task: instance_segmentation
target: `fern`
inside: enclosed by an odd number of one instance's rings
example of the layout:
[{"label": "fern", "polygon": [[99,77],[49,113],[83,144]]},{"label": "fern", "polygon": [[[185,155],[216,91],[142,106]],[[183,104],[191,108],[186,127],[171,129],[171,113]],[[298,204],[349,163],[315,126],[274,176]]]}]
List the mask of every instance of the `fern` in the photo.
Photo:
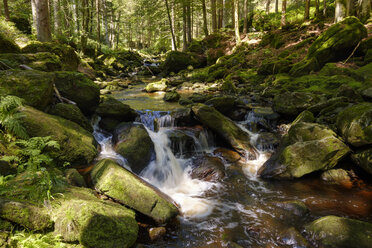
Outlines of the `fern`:
[{"label": "fern", "polygon": [[23,106],[22,101],[22,99],[15,96],[8,96],[4,97],[0,97],[0,126],[2,126],[5,130],[7,132],[23,139],[27,139],[28,137],[27,133],[23,125],[22,124],[22,119],[24,116],[23,114],[19,112],[19,108]]},{"label": "fern", "polygon": [[24,248],[50,248],[48,247],[61,248],[68,247],[66,244],[62,243],[62,239],[61,236],[55,236],[51,233],[45,235],[41,234],[29,233],[22,231],[23,232],[18,232],[11,237],[10,240],[11,244],[17,246],[15,247]]}]

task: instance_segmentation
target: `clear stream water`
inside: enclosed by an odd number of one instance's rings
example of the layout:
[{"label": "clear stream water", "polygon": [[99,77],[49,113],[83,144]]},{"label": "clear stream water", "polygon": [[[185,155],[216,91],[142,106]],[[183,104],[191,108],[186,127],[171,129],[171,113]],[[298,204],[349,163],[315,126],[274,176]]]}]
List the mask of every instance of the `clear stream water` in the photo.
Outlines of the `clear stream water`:
[{"label": "clear stream water", "polygon": [[[180,106],[164,103],[158,94],[147,94],[142,92],[144,85],[138,85],[131,89],[112,95],[140,112],[138,121],[144,124],[155,146],[156,158],[142,171],[140,176],[170,196],[179,204],[182,215],[179,219],[179,225],[169,231],[163,240],[144,246],[148,247],[227,247],[257,247],[305,247],[299,240],[288,234],[289,230],[295,228],[298,232],[303,233],[303,226],[321,216],[330,215],[346,216],[372,222],[372,187],[368,185],[360,185],[356,184],[339,186],[327,184],[316,178],[309,178],[293,181],[264,181],[257,176],[257,171],[270,156],[273,151],[272,147],[257,143],[258,133],[253,133],[250,129],[251,124],[259,120],[252,112],[246,116],[246,120],[238,124],[248,132],[252,133],[252,142],[261,153],[257,160],[232,163],[228,163],[226,159],[213,153],[218,147],[212,133],[201,127],[189,128],[177,127],[167,111]],[[207,155],[221,158],[224,162],[226,177],[218,182],[208,182],[197,179],[192,179],[190,175],[196,158]],[[112,134],[105,133],[96,126],[94,135],[102,147],[100,158],[109,157],[118,160],[121,165],[129,169],[125,159],[113,151],[111,142]],[[277,202],[297,200],[303,202],[310,209],[310,213],[300,214],[294,210],[289,211],[279,207]],[[184,132],[193,142],[191,154],[187,148],[184,141],[171,141],[169,137],[174,132]],[[154,121],[156,121],[159,130],[155,130]],[[315,243],[309,247],[318,247]],[[306,237],[311,241],[311,237]]]}]

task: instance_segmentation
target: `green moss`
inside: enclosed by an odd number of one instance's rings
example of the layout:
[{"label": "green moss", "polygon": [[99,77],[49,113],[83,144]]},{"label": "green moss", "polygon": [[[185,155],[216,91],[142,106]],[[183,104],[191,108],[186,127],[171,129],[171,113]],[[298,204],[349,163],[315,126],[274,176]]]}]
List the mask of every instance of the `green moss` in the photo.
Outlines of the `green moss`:
[{"label": "green moss", "polygon": [[359,75],[355,70],[348,68],[336,63],[328,63],[319,71],[319,75],[324,76],[344,75],[352,78],[355,80],[359,81],[363,81],[365,79]]},{"label": "green moss", "polygon": [[6,35],[1,32],[0,33],[0,53],[19,53],[20,51],[20,49],[16,43],[12,40],[7,37],[6,36]]},{"label": "green moss", "polygon": [[168,86],[169,81],[166,79],[164,78],[159,81],[153,82],[154,83],[149,83],[145,88],[145,90],[149,93],[160,91],[167,91],[165,90],[169,87]]},{"label": "green moss", "polygon": [[116,151],[125,158],[126,158],[131,168],[134,172],[139,174],[149,163],[154,152],[154,145],[149,135],[143,125],[139,124],[124,123],[119,126],[115,132],[116,147]]},{"label": "green moss", "polygon": [[299,92],[284,92],[286,93],[276,95],[273,101],[273,107],[274,111],[279,113],[282,114],[290,116],[295,116],[297,115],[308,108],[312,105],[318,102],[319,98],[315,95],[309,93]]},{"label": "green moss", "polygon": [[372,224],[370,223],[357,220],[333,216],[327,216],[314,221],[305,227],[305,229],[315,240],[328,247],[332,247],[336,248],[340,247],[361,248],[365,248],[370,247],[372,240]]},{"label": "green moss", "polygon": [[63,236],[64,241],[70,242],[74,242],[78,241],[86,247],[98,248],[119,247],[127,248],[132,246],[137,239],[138,227],[135,217],[135,212],[117,204],[107,201],[103,201],[96,198],[92,190],[81,188],[71,187],[52,203],[53,209],[52,216],[55,222],[55,234]]},{"label": "green moss", "polygon": [[47,52],[52,53],[58,56],[62,64],[62,68],[63,70],[72,71],[76,71],[80,62],[80,61],[77,55],[73,49],[73,48],[67,45],[57,44],[59,43],[45,42],[38,42],[34,41],[22,49],[23,54],[24,53],[32,53]]},{"label": "green moss", "polygon": [[292,125],[295,125],[296,123],[303,122],[314,122],[315,120],[313,113],[309,112],[311,111],[304,110],[306,111],[301,112],[297,117],[292,123]]},{"label": "green moss", "polygon": [[96,189],[102,192],[120,202],[152,218],[159,223],[163,223],[167,222],[173,218],[179,213],[177,208],[168,197],[132,173],[126,170],[112,160],[106,159],[99,162],[93,169],[91,173],[92,181]]},{"label": "green moss", "polygon": [[191,52],[201,54],[204,52],[203,43],[200,41],[193,39],[190,43],[188,47],[188,51]]},{"label": "green moss", "polygon": [[101,97],[100,103],[97,109],[96,110],[96,114],[103,118],[108,118],[113,119],[120,122],[125,121],[134,121],[138,115],[130,106],[123,103],[110,96],[105,96]]},{"label": "green moss", "polygon": [[223,96],[219,97],[215,97],[205,102],[205,104],[213,107],[217,110],[223,114],[228,114],[232,112],[235,104],[235,97],[226,96]]},{"label": "green moss", "polygon": [[290,71],[292,66],[292,62],[290,60],[286,59],[281,59],[273,61],[271,60],[273,59],[267,59],[269,60],[265,60],[258,69],[257,73],[260,75],[268,75],[282,73],[286,73]]},{"label": "green moss", "polygon": [[93,132],[93,128],[88,119],[84,116],[80,110],[76,105],[68,104],[58,103],[49,110],[49,114],[56,115],[68,120],[72,121],[78,124],[85,129],[90,132]]},{"label": "green moss", "polygon": [[223,80],[222,84],[219,88],[220,91],[227,93],[237,93],[238,90],[237,89],[233,81],[231,80]]},{"label": "green moss", "polygon": [[55,72],[55,84],[62,96],[77,103],[77,106],[81,109],[83,113],[92,114],[98,106],[100,99],[100,90],[98,85],[97,85],[83,74],[75,72]]},{"label": "green moss", "polygon": [[367,148],[362,150],[355,152],[357,153],[352,154],[352,158],[354,162],[362,168],[371,175],[372,175],[372,150],[371,148]]},{"label": "green moss", "polygon": [[42,110],[46,108],[51,102],[53,97],[53,87],[54,75],[50,73],[43,72],[30,70],[25,71],[17,70],[8,70],[6,71],[0,71],[0,96],[13,95],[20,97],[25,99],[25,103],[29,105]]},{"label": "green moss", "polygon": [[52,153],[53,156],[61,166],[64,162],[69,162],[73,166],[88,166],[97,155],[97,151],[95,147],[95,139],[90,133],[75,123],[56,116],[49,115],[30,107],[26,107],[21,112],[25,114],[24,125],[30,137],[40,137],[51,136],[53,140],[57,141],[61,148],[60,150]]},{"label": "green moss", "polygon": [[[52,71],[61,70],[61,63],[59,57],[55,55],[50,53],[42,52],[43,53],[29,54],[13,54],[15,53],[0,54],[0,60],[4,67],[4,64],[11,68],[18,69],[20,68],[20,65],[26,65],[30,67],[35,70],[46,71]],[[8,69],[10,68],[5,68]]]},{"label": "green moss", "polygon": [[31,229],[29,230],[39,231],[51,228],[52,226],[52,222],[50,218],[45,209],[40,208],[30,203],[26,202],[20,202],[3,199],[0,199],[0,217],[2,218],[21,225],[26,228]]},{"label": "green moss", "polygon": [[162,66],[165,72],[169,73],[173,72],[176,73],[182,70],[187,69],[190,64],[194,68],[199,68],[206,64],[202,56],[196,54],[190,53],[186,53],[174,51],[172,51],[168,53],[166,58]]},{"label": "green moss", "polygon": [[163,100],[167,102],[178,102],[180,98],[180,95],[175,91],[171,91],[173,92],[166,92],[166,94],[164,96]]}]

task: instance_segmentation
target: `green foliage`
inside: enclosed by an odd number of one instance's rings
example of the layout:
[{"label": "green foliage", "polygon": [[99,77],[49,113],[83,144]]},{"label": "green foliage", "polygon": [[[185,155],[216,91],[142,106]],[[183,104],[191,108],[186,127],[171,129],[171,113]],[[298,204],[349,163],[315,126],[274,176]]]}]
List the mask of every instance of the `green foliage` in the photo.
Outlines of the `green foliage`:
[{"label": "green foliage", "polygon": [[25,129],[22,125],[22,119],[24,115],[23,114],[19,112],[19,109],[22,105],[22,99],[15,96],[8,96],[4,97],[0,97],[0,127],[1,127],[8,133],[24,139],[28,139],[28,136]]},{"label": "green foliage", "polygon": [[0,16],[0,36],[2,35],[6,37],[11,40],[15,41],[18,45],[22,47],[23,46],[29,41],[29,38],[25,35],[20,32],[14,25],[13,23],[9,22],[6,21],[4,17]]},{"label": "green foliage", "polygon": [[44,235],[43,234],[29,233],[22,231],[23,232],[18,232],[11,237],[10,238],[10,243],[15,246],[19,248],[50,248],[48,247],[60,248],[71,247],[66,244],[62,243],[62,239],[61,236],[57,236],[51,233]]}]

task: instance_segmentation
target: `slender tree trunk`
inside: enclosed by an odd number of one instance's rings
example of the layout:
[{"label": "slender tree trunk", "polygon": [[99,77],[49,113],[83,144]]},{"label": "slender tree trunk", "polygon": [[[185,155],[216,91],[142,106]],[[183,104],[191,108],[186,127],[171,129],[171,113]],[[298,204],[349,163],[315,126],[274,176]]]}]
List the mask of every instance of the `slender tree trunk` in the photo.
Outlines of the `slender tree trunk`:
[{"label": "slender tree trunk", "polygon": [[271,0],[267,0],[266,5],[266,13],[269,14],[270,12],[270,10]]},{"label": "slender tree trunk", "polygon": [[76,8],[75,10],[76,14],[75,12],[76,18],[77,36],[81,35],[80,34],[80,16],[79,7],[80,9],[79,3],[80,1],[79,0],[75,0],[75,4]]},{"label": "slender tree trunk", "polygon": [[182,49],[184,52],[187,51],[187,45],[188,47],[187,40],[187,15],[186,4],[187,3],[183,2],[183,49]]},{"label": "slender tree trunk", "polygon": [[279,11],[279,0],[275,0],[275,13],[278,13]]},{"label": "slender tree trunk", "polygon": [[363,23],[369,19],[371,15],[371,1],[369,0],[358,0],[357,5],[357,15],[358,17]]},{"label": "slender tree trunk", "polygon": [[207,14],[206,7],[206,1],[204,0],[202,0],[202,4],[203,16],[203,27],[205,36],[208,36],[209,35],[208,30]]},{"label": "slender tree trunk", "polygon": [[284,27],[286,24],[286,0],[282,0],[282,7],[281,22],[281,27]]},{"label": "slender tree trunk", "polygon": [[227,9],[227,1],[225,0],[223,0],[223,14],[222,23],[222,27],[225,28],[227,24],[227,12],[228,14]]},{"label": "slender tree trunk", "polygon": [[336,0],[335,3],[335,21],[336,23],[342,21],[342,19],[346,17],[347,9],[347,7],[346,0]]},{"label": "slender tree trunk", "polygon": [[246,0],[244,0],[243,12],[244,14],[243,13],[244,17],[244,24],[243,33],[246,34],[248,33],[248,1]]},{"label": "slender tree trunk", "polygon": [[232,28],[235,29],[235,5],[234,7],[235,3],[234,1],[236,0],[231,0],[232,4],[231,5],[231,10]]},{"label": "slender tree trunk", "polygon": [[167,13],[169,21],[170,28],[172,39],[172,50],[177,50],[176,40],[175,38],[173,26],[172,19],[170,13],[168,1],[169,0],[165,0],[166,7],[167,9]]},{"label": "slender tree trunk", "polygon": [[241,41],[239,29],[239,0],[234,0],[234,7],[235,23],[235,31],[236,41],[236,45],[240,45]]},{"label": "slender tree trunk", "polygon": [[191,22],[192,24],[191,19],[191,0],[187,0],[186,10],[187,12],[187,42],[190,43],[191,43],[192,39],[192,27]]},{"label": "slender tree trunk", "polygon": [[218,29],[221,29],[223,26],[223,17],[224,13],[223,9],[224,3],[223,5],[223,0],[218,0]]},{"label": "slender tree trunk", "polygon": [[97,51],[101,49],[101,28],[100,23],[101,9],[100,0],[96,0],[96,10],[97,26]]},{"label": "slender tree trunk", "polygon": [[107,3],[105,2],[108,0],[103,0],[103,7],[104,7],[103,11],[104,15],[103,13],[104,20],[105,30],[105,41],[106,45],[110,46],[109,34],[108,19]]},{"label": "slender tree trunk", "polygon": [[37,39],[42,42],[48,42],[52,40],[50,26],[50,20],[48,2],[47,0],[31,0],[33,13],[33,18],[35,22],[36,29],[37,35]]},{"label": "slender tree trunk", "polygon": [[212,18],[212,32],[216,32],[217,30],[217,23],[216,8],[216,0],[211,0],[211,4]]},{"label": "slender tree trunk", "polygon": [[310,14],[309,16],[310,10],[310,0],[305,0],[305,9],[304,18],[305,20],[309,20],[310,18]]},{"label": "slender tree trunk", "polygon": [[320,0],[315,0],[316,14],[315,12],[316,17],[319,17],[320,15]]},{"label": "slender tree trunk", "polygon": [[326,0],[323,0],[323,16],[326,17],[327,15],[327,5]]},{"label": "slender tree trunk", "polygon": [[60,36],[61,34],[61,30],[60,13],[60,5],[59,0],[53,0],[53,7],[54,25],[54,33],[56,36]]},{"label": "slender tree trunk", "polygon": [[117,24],[116,39],[116,49],[119,49],[120,33],[121,29],[120,31],[121,16],[121,14],[122,14],[120,10],[119,12],[118,20]]},{"label": "slender tree trunk", "polygon": [[173,32],[172,41],[172,50],[177,50],[177,46],[178,42],[177,44],[176,33],[176,27],[175,22],[176,24],[175,9],[175,3],[174,1],[171,8],[172,22],[172,28]]},{"label": "slender tree trunk", "polygon": [[10,21],[10,17],[8,4],[8,0],[3,0],[4,13],[6,20],[6,21]]}]

